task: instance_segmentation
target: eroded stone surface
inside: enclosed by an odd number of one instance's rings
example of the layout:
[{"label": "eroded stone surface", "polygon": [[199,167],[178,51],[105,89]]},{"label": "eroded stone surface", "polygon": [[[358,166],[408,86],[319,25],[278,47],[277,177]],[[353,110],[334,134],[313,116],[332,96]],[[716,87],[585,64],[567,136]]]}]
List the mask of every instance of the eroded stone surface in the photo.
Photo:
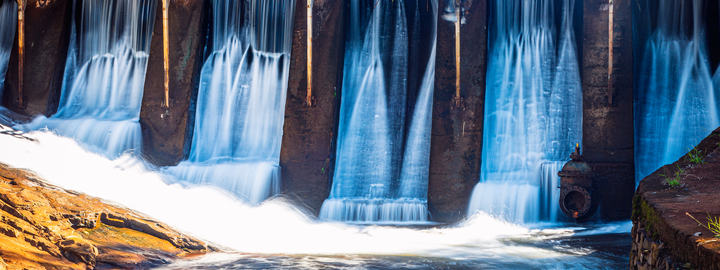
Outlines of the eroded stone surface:
[{"label": "eroded stone surface", "polygon": [[168,262],[173,258],[183,257],[189,254],[203,253],[213,249],[203,242],[173,230],[169,226],[147,218],[130,210],[103,203],[100,199],[75,192],[65,190],[47,183],[24,171],[12,168],[0,163],[0,259],[0,269],[80,269],[109,267],[129,269],[144,268]]}]

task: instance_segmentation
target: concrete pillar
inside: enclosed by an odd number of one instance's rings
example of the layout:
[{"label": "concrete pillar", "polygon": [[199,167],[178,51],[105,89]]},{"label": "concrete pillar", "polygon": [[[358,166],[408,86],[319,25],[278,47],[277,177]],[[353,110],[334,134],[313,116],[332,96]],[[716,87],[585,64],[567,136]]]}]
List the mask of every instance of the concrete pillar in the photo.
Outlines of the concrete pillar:
[{"label": "concrete pillar", "polygon": [[584,5],[582,65],[583,103],[583,154],[598,175],[598,188],[601,198],[601,218],[608,220],[626,219],[630,217],[635,184],[634,173],[633,78],[633,72],[631,0],[614,0],[613,13],[613,88],[612,105],[608,102],[609,89],[608,85],[609,41],[609,9],[608,0],[584,0]]},{"label": "concrete pillar", "polygon": [[465,216],[471,193],[479,179],[481,156],[484,109],[487,43],[487,0],[464,0],[466,23],[461,26],[461,51],[460,55],[461,71],[460,82],[463,101],[460,107],[453,107],[456,74],[455,63],[455,24],[443,19],[444,9],[450,0],[440,0],[437,34],[437,50],[431,145],[428,205],[435,221],[448,221],[457,220]]},{"label": "concrete pillar", "polygon": [[293,34],[292,57],[287,95],[284,126],[280,159],[282,178],[282,188],[285,193],[293,195],[305,205],[317,213],[328,194],[334,164],[335,144],[334,140],[337,133],[337,113],[342,81],[342,70],[344,57],[346,0],[315,0],[313,11],[313,39],[312,94],[315,104],[311,107],[306,106],[307,82],[307,0],[297,0]]},{"label": "concrete pillar", "polygon": [[24,79],[23,104],[19,104],[18,89],[18,43],[17,32],[10,58],[10,62],[6,76],[2,104],[5,107],[20,114],[29,115],[43,114],[49,116],[57,110],[62,85],[72,20],[73,0],[28,0],[25,13],[25,57],[23,77]]},{"label": "concrete pillar", "polygon": [[183,159],[189,150],[195,113],[195,101],[197,94],[200,70],[203,64],[203,54],[206,36],[207,14],[210,1],[196,0],[181,1],[177,0],[169,0],[169,109],[165,104],[162,4],[162,0],[158,0],[144,88],[142,107],[139,120],[142,128],[143,136],[143,152],[145,157],[154,164],[163,166],[174,165]]}]

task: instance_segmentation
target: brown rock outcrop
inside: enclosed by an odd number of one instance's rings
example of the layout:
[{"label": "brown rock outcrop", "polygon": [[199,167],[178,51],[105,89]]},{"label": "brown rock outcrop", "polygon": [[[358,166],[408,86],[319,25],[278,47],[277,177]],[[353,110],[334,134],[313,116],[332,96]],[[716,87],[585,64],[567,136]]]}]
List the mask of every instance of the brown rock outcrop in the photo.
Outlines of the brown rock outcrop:
[{"label": "brown rock outcrop", "polygon": [[12,168],[0,163],[0,258],[0,269],[91,269],[108,267],[126,269],[144,268],[159,264],[194,253],[203,253],[213,249],[201,241],[173,230],[169,226],[147,218],[133,211],[104,203],[99,199],[51,185],[24,171]]},{"label": "brown rock outcrop", "polygon": [[[664,166],[642,180],[637,189],[633,203],[633,249],[630,254],[630,269],[676,269],[679,261],[686,269],[720,269],[720,238],[714,237],[713,233],[701,226],[686,213],[688,213],[707,226],[706,216],[716,217],[720,216],[720,173],[720,129],[718,129],[696,146],[697,152],[688,153],[675,163]],[[701,155],[704,163],[696,163],[690,162],[691,153]],[[679,176],[680,186],[672,187],[666,181]]]}]

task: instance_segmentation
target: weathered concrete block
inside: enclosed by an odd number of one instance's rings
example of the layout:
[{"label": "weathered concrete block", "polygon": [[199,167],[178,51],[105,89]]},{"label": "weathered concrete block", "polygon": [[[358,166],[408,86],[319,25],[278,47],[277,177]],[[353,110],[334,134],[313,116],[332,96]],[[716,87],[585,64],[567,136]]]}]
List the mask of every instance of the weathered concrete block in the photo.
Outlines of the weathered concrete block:
[{"label": "weathered concrete block", "polygon": [[158,5],[148,61],[141,112],[139,121],[141,125],[143,134],[143,152],[145,157],[154,164],[163,166],[176,164],[183,159],[189,149],[195,113],[194,109],[199,80],[199,74],[203,64],[203,50],[205,46],[207,8],[210,1],[196,0],[170,0],[168,12],[169,20],[169,107],[165,107],[164,66],[163,43],[162,0],[158,0]]},{"label": "weathered concrete block", "polygon": [[608,103],[609,89],[608,85],[609,47],[609,25],[608,2],[600,0],[581,1],[583,5],[582,80],[584,96],[583,101],[583,153],[585,160],[592,164],[594,169],[600,176],[598,180],[602,209],[602,218],[612,220],[629,218],[631,213],[630,208],[635,185],[634,172],[634,143],[632,75],[633,71],[631,5],[630,0],[614,0],[613,85],[612,105]]},{"label": "weathered concrete block", "polygon": [[285,118],[280,158],[283,191],[293,194],[311,209],[317,213],[328,194],[329,182],[333,174],[335,147],[334,139],[337,133],[337,116],[342,80],[343,59],[344,59],[346,0],[315,0],[313,12],[312,93],[315,104],[311,107],[306,106],[307,84],[307,14],[306,0],[297,0],[294,22],[292,53],[285,111]]},{"label": "weathered concrete block", "polygon": [[[433,108],[428,205],[435,221],[451,221],[463,218],[473,189],[479,179],[481,158],[485,89],[487,38],[487,0],[469,0],[464,2],[466,10],[466,24],[461,25],[461,95],[464,101],[461,107],[453,108],[452,104],[455,93],[455,24],[442,19],[443,12],[438,12],[436,71]],[[441,10],[451,0],[442,0],[439,4]]]},{"label": "weathered concrete block", "polygon": [[10,59],[10,63],[6,77],[2,105],[15,112],[27,115],[43,114],[48,116],[54,113],[57,109],[60,96],[72,22],[72,14],[73,0],[28,0],[25,15],[25,52],[23,77],[24,81],[23,94],[23,104],[19,104],[18,87],[18,67],[19,63],[17,31]]}]

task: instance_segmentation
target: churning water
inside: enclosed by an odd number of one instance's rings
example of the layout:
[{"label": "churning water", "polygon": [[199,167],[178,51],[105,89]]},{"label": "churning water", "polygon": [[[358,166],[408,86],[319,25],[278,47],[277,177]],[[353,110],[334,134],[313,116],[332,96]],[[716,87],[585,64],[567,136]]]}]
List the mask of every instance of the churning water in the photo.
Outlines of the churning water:
[{"label": "churning water", "polygon": [[574,0],[562,0],[561,27],[556,27],[556,1],[542,0],[497,0],[491,2],[488,63],[485,115],[480,183],[474,188],[469,208],[470,215],[479,210],[499,216],[508,221],[525,223],[544,221],[559,221],[556,204],[559,195],[557,174],[564,161],[568,160],[574,145],[582,140],[582,93],[573,25]]},{"label": "churning water", "polygon": [[279,157],[283,128],[287,86],[288,82],[295,1],[285,0],[247,0],[243,1],[213,1],[212,7],[211,38],[207,50],[210,54],[202,67],[200,87],[198,95],[194,134],[189,158],[178,165],[165,169],[178,182],[194,184],[207,184],[221,187],[235,194],[248,203],[257,204],[279,191],[280,185]]},{"label": "churning water", "polygon": [[[363,0],[349,2],[349,22],[338,136],[337,159],[330,197],[324,202],[320,212],[321,219],[355,222],[423,222],[428,220],[427,200],[432,102],[434,83],[437,1],[431,1],[426,5],[407,5],[404,1]],[[427,62],[411,65],[412,59],[420,59],[429,55]],[[406,112],[408,102],[415,102],[409,118]],[[417,92],[416,99],[409,99],[408,92]],[[417,69],[421,75],[416,78],[409,76]],[[423,15],[431,17],[421,19],[421,9]]]},{"label": "churning water", "polygon": [[[573,0],[563,0],[561,27],[556,29],[553,0],[494,0],[489,74],[486,129],[482,181],[475,190],[471,210],[485,210],[458,224],[406,227],[353,225],[334,221],[422,223],[427,220],[427,188],[438,2],[429,0],[428,5],[401,1],[373,0],[349,1],[349,24],[335,176],[332,191],[317,220],[279,196],[265,200],[279,191],[279,155],[284,115],[295,0],[212,1],[211,31],[201,78],[190,157],[175,167],[156,169],[126,151],[142,148],[138,118],[156,1],[83,1],[75,16],[60,108],[51,118],[40,117],[22,128],[28,131],[47,127],[54,132],[35,131],[25,134],[36,141],[0,134],[0,162],[31,170],[56,185],[86,193],[135,209],[225,249],[223,253],[211,254],[195,260],[179,260],[167,269],[268,268],[334,268],[353,269],[376,268],[525,268],[619,268],[627,265],[630,223],[592,224],[581,227],[560,227],[556,224],[517,225],[522,222],[557,221],[557,172],[580,137],[581,96],[572,22]],[[57,134],[78,139],[89,148]]]},{"label": "churning water", "polygon": [[112,160],[84,149],[71,139],[58,136],[52,133],[36,131],[25,135],[37,140],[33,141],[11,136],[0,135],[0,162],[31,170],[52,183],[68,189],[75,190],[135,209],[181,230],[225,248],[225,253],[217,253],[194,260],[180,260],[167,267],[173,269],[215,269],[220,268],[267,269],[271,268],[316,269],[340,268],[345,269],[399,269],[445,268],[524,269],[590,268],[597,269],[618,269],[626,266],[631,222],[588,225],[584,227],[564,227],[544,226],[529,228],[499,220],[485,214],[479,214],[459,224],[437,227],[414,227],[357,226],[334,222],[321,222],[314,220],[297,208],[280,198],[269,200],[256,207],[251,206],[219,188],[203,187],[187,188],[166,182],[167,175],[153,170],[143,162],[128,154]]},{"label": "churning water", "polygon": [[58,111],[49,118],[38,116],[30,123],[19,128],[27,131],[47,128],[61,135],[78,139],[94,152],[101,153],[109,157],[117,157],[127,151],[140,152],[142,147],[141,129],[138,122],[141,106],[147,62],[155,16],[156,0],[110,0],[108,1],[74,1],[72,6],[81,5],[73,10],[73,22],[62,90]]},{"label": "churning water", "polygon": [[638,182],[665,164],[673,163],[696,145],[720,124],[717,104],[720,100],[717,92],[720,88],[720,72],[716,72],[713,79],[708,58],[706,34],[704,20],[706,2],[701,0],[686,1],[682,0],[643,0],[638,2],[639,9],[634,12],[635,37],[634,50],[636,64],[635,73],[635,101],[634,105],[636,182]]}]

